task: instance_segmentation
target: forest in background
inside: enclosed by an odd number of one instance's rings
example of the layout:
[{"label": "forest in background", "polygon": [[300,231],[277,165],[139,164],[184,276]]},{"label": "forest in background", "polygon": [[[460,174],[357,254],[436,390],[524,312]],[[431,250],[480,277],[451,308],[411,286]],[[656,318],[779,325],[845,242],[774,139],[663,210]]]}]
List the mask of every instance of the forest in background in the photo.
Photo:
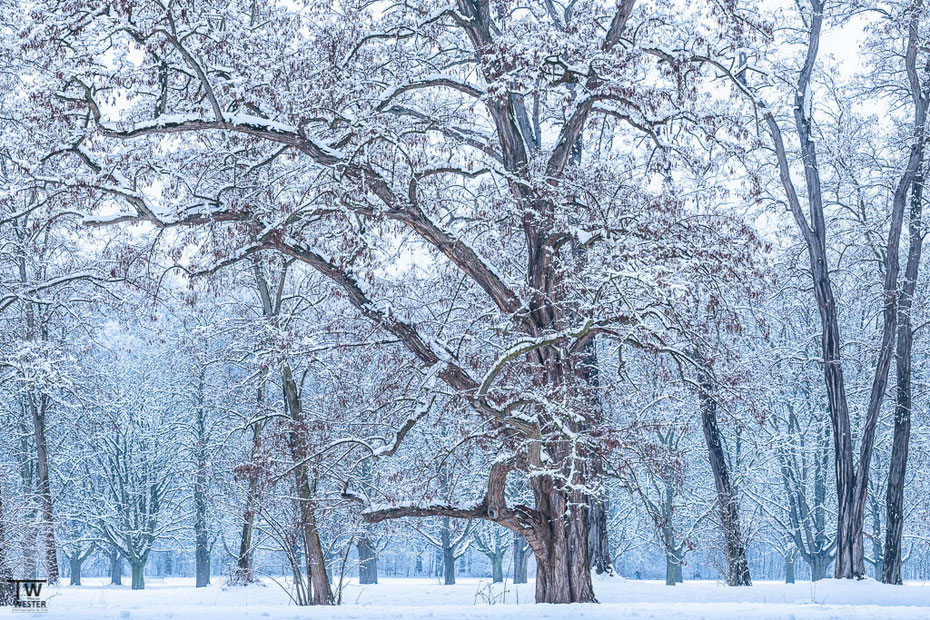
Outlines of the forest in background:
[{"label": "forest in background", "polygon": [[927,108],[930,97],[930,13],[922,0],[758,0],[387,1],[257,0],[0,0],[0,494],[0,579],[36,576],[79,583],[83,569],[144,588],[146,575],[191,574],[199,587],[220,576],[235,585],[284,574],[297,605],[338,604],[347,578],[375,584],[378,574],[439,575],[449,584],[461,573],[535,582],[537,603],[595,602],[594,574],[719,580],[746,587],[755,579],[874,578],[888,584],[930,577],[927,269],[921,269]]}]

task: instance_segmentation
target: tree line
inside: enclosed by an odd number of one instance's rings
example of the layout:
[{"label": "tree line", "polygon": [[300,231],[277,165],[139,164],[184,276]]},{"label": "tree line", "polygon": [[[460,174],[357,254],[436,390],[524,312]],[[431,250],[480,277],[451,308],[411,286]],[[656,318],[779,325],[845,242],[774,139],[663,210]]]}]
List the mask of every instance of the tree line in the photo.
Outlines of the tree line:
[{"label": "tree line", "polygon": [[[622,555],[660,549],[669,585],[680,581],[689,556],[702,546],[730,586],[750,586],[752,546],[780,555],[789,580],[800,556],[814,579],[874,576],[895,585],[911,552],[927,556],[924,434],[922,216],[930,62],[927,9],[920,0],[769,3],[651,1],[334,3],[39,1],[1,0],[3,68],[0,101],[0,308],[5,428],[0,506],[0,571],[57,576],[64,557],[73,580],[93,554],[107,554],[115,580],[128,561],[134,589],[144,587],[145,564],[162,545],[193,549],[197,586],[207,585],[217,553],[228,560],[230,582],[248,584],[265,571],[269,552],[284,562],[298,604],[338,604],[352,557],[362,581],[377,581],[377,556],[400,537],[412,536],[441,555],[446,584],[468,548],[486,556],[498,581],[508,552],[522,581],[533,558],[537,603],[595,602],[592,573],[612,573]],[[839,58],[821,49],[851,38],[858,44]]]}]

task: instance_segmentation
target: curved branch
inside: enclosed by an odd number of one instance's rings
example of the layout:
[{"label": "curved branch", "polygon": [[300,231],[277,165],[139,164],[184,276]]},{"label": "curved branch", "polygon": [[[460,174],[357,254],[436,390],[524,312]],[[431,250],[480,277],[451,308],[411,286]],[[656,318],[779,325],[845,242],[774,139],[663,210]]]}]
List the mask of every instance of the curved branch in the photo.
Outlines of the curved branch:
[{"label": "curved branch", "polygon": [[379,112],[383,111],[395,98],[407,92],[424,88],[439,87],[448,87],[468,95],[475,98],[481,98],[485,92],[458,79],[449,76],[437,75],[432,76],[428,76],[414,82],[398,87],[391,88],[382,95],[381,101],[375,109]]}]

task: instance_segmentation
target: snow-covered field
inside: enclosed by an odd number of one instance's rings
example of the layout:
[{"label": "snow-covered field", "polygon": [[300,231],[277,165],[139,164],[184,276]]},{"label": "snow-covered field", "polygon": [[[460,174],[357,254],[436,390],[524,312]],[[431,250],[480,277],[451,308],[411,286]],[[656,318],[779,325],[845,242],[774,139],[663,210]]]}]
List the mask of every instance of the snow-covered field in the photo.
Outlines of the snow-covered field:
[{"label": "snow-covered field", "polygon": [[16,614],[15,618],[57,618],[73,620],[104,620],[193,619],[200,620],[321,618],[371,620],[392,618],[472,619],[510,618],[524,620],[532,618],[691,618],[755,620],[765,618],[930,618],[930,584],[913,584],[902,587],[885,586],[870,580],[855,582],[826,580],[815,584],[805,582],[789,585],[777,582],[760,582],[749,588],[734,589],[712,581],[689,581],[671,588],[658,581],[630,581],[617,578],[597,580],[596,591],[601,604],[558,606],[532,604],[533,585],[494,585],[478,579],[463,579],[454,586],[441,586],[433,579],[385,578],[376,586],[361,586],[352,581],[343,591],[343,606],[331,608],[298,608],[291,604],[286,594],[270,580],[263,586],[225,588],[220,580],[207,588],[195,589],[191,578],[148,579],[144,592],[106,585],[104,579],[87,578],[85,586],[51,588],[47,597],[49,614]]}]

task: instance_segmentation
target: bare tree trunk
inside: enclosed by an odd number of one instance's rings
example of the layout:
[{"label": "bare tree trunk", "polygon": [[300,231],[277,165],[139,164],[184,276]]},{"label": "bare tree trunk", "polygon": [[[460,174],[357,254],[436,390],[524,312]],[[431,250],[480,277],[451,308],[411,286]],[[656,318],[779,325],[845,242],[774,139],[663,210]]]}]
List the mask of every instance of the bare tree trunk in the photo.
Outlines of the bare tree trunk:
[{"label": "bare tree trunk", "polygon": [[[497,463],[491,468],[487,496],[480,505],[466,508],[457,508],[447,505],[390,508],[363,513],[365,520],[371,523],[408,516],[477,519],[487,519],[523,535],[533,552],[537,562],[536,601],[550,603],[595,602],[587,551],[586,497],[578,490],[567,492],[557,488],[551,476],[536,476],[530,482],[536,497],[535,508],[523,506],[514,511],[505,504],[504,489],[508,467],[507,463]],[[449,552],[442,559],[454,578],[454,561],[450,542],[448,546]]]},{"label": "bare tree trunk", "polygon": [[195,587],[204,587],[210,584],[211,566],[209,544],[207,540],[207,534],[204,528],[197,532],[195,544]]},{"label": "bare tree trunk", "polygon": [[595,574],[612,574],[613,570],[610,553],[607,526],[607,511],[606,502],[599,498],[590,498],[588,508],[588,525],[589,529],[588,540],[589,554]]},{"label": "bare tree trunk", "polygon": [[500,583],[504,581],[503,574],[503,558],[499,553],[492,558],[492,583]]},{"label": "bare tree trunk", "polygon": [[[255,423],[252,427],[252,446],[250,456],[250,466],[248,470],[248,485],[236,568],[230,583],[238,585],[243,585],[257,581],[252,563],[252,539],[260,473],[256,463],[260,447],[260,438],[263,424]],[[260,407],[263,402],[264,387],[259,387],[257,401]]]},{"label": "bare tree trunk", "polygon": [[311,585],[311,604],[326,605],[332,604],[333,598],[328,576],[325,569],[325,559],[319,537],[313,506],[313,494],[306,460],[308,453],[305,436],[305,422],[297,384],[289,365],[285,364],[282,371],[282,377],[285,400],[291,420],[292,428],[289,434],[289,444],[294,464],[295,483],[299,502],[301,532],[304,546],[307,575]]},{"label": "bare tree trunk", "polygon": [[130,559],[132,580],[131,589],[136,590],[141,590],[145,588],[144,579],[144,573],[145,561],[136,559]]},{"label": "bare tree trunk", "polygon": [[237,565],[231,582],[237,585],[243,585],[255,582],[255,577],[251,559],[252,555],[251,553],[254,518],[254,514],[253,510],[249,508],[249,499],[253,492],[251,481],[247,498],[246,507],[243,519],[239,550],[237,557]]},{"label": "bare tree trunk", "polygon": [[829,565],[831,558],[826,554],[820,554],[809,557],[808,561],[811,572],[811,581],[818,581],[826,578]]},{"label": "bare tree trunk", "polygon": [[527,544],[525,538],[520,534],[515,532],[513,539],[513,552],[512,556],[513,568],[513,584],[524,584],[528,582],[527,573],[528,555],[526,547]]},{"label": "bare tree trunk", "polygon": [[110,554],[110,567],[111,585],[122,585],[122,560],[120,552],[115,548],[113,548]]},{"label": "bare tree trunk", "polygon": [[536,498],[536,510],[541,516],[541,522],[537,523],[527,538],[536,558],[537,569],[536,584],[536,602],[559,603],[582,602],[595,602],[588,555],[587,515],[586,510],[587,499],[577,490],[568,492],[558,489],[550,478],[539,477],[533,480],[532,484]]},{"label": "bare tree trunk", "polygon": [[785,584],[791,584],[795,583],[795,568],[796,556],[789,554],[784,556],[785,570]]},{"label": "bare tree trunk", "polygon": [[[752,585],[741,528],[738,499],[733,490],[725,457],[716,415],[717,403],[714,397],[715,389],[710,373],[703,369],[698,378],[702,426],[710,464],[717,493],[717,504],[725,541],[725,551],[728,567],[728,585],[733,586]],[[707,364],[699,353],[694,355],[702,365]]]},{"label": "bare tree trunk", "polygon": [[[46,429],[46,416],[49,399],[46,395],[30,391],[25,397],[32,418],[37,460],[38,490],[40,499],[41,529],[47,583],[56,584],[59,579],[52,496],[50,483]],[[31,301],[25,304],[27,340],[34,340],[39,336],[45,339],[45,331],[38,328],[36,317],[36,308]],[[21,256],[18,266],[20,281],[25,284],[28,279],[25,256]]]},{"label": "bare tree trunk", "polygon": [[81,586],[81,578],[82,566],[86,556],[80,553],[76,553],[69,559],[70,573],[70,586]]},{"label": "bare tree trunk", "polygon": [[198,405],[196,409],[195,426],[195,435],[196,443],[195,447],[196,467],[193,498],[195,513],[194,529],[195,533],[195,587],[204,587],[210,584],[210,554],[209,533],[207,527],[207,448],[206,415],[204,401],[204,369],[201,367],[198,388]]},{"label": "bare tree trunk", "polygon": [[[886,495],[886,531],[881,579],[882,583],[899,585],[903,583],[901,572],[904,519],[904,492],[911,424],[912,391],[911,386],[911,364],[913,337],[911,314],[923,242],[922,221],[922,194],[924,178],[922,173],[915,177],[911,196],[909,226],[909,247],[904,281],[899,302],[898,329],[896,347],[896,398],[893,439]],[[921,164],[923,152],[921,143]]]},{"label": "bare tree trunk", "polygon": [[451,521],[449,517],[443,517],[440,536],[441,548],[444,585],[455,585],[455,558],[451,540]]},{"label": "bare tree trunk", "polygon": [[48,583],[53,585],[59,581],[59,574],[53,510],[53,503],[49,478],[48,455],[45,424],[46,420],[47,397],[41,394],[37,395],[40,402],[36,402],[36,395],[30,394],[28,398],[33,419],[37,452],[37,465],[41,510],[41,529],[43,537],[45,566]]},{"label": "bare tree trunk", "polygon": [[3,485],[0,481],[0,606],[10,605],[13,601],[14,593],[12,585],[8,582],[13,576],[7,553],[7,536],[6,524],[3,501]]},{"label": "bare tree trunk", "polygon": [[869,506],[872,519],[872,528],[870,538],[872,545],[872,553],[873,575],[876,580],[880,580],[883,572],[883,549],[882,545],[883,541],[882,532],[881,515],[883,511],[878,497],[873,488],[869,493]]},{"label": "bare tree trunk", "polygon": [[312,587],[312,599],[314,605],[329,605],[333,603],[333,596],[330,584],[329,576],[326,570],[325,558],[314,513],[310,502],[305,501],[304,505],[311,509],[304,516],[306,527],[304,532],[305,538],[305,549],[308,568],[308,573],[311,577]]},{"label": "bare tree trunk", "polygon": [[666,585],[673,586],[680,582],[679,574],[681,569],[679,560],[672,551],[666,551]]},{"label": "bare tree trunk", "polygon": [[[897,183],[893,197],[891,218],[884,255],[884,303],[881,339],[861,434],[858,468],[854,462],[852,433],[842,365],[839,323],[826,248],[826,224],[811,112],[811,78],[817,58],[824,13],[823,0],[810,0],[811,8],[809,35],[806,58],[795,90],[794,115],[805,176],[810,220],[804,214],[793,183],[780,129],[771,111],[765,111],[765,121],[774,142],[781,179],[791,211],[807,247],[814,292],[821,320],[821,345],[823,356],[824,380],[833,428],[838,508],[835,565],[835,578],[861,578],[865,576],[863,537],[866,495],[876,426],[886,386],[897,326],[897,283],[899,270],[898,253],[903,216],[909,188],[918,169],[926,114],[926,102],[919,91],[913,94],[915,101],[915,140],[911,143],[907,167]],[[913,91],[917,81],[914,61],[918,44],[917,27],[919,11],[915,11],[910,25],[905,63]]]},{"label": "bare tree trunk", "polygon": [[37,546],[38,534],[38,527],[37,522],[38,514],[38,510],[34,505],[33,501],[29,499],[29,504],[33,505],[27,512],[27,519],[22,531],[21,550],[23,562],[23,576],[26,578],[33,578],[37,577],[38,571],[38,550]]},{"label": "bare tree trunk", "polygon": [[370,539],[367,534],[358,539],[357,548],[359,563],[359,583],[363,585],[378,584],[378,564],[377,555]]},{"label": "bare tree trunk", "polygon": [[[596,574],[613,574],[609,544],[609,534],[607,524],[607,506],[604,497],[590,496],[587,503],[588,553],[591,565]],[[592,337],[583,347],[580,355],[577,373],[583,382],[589,405],[592,411],[600,411],[603,406],[599,397],[600,380],[596,341]],[[573,246],[576,257],[582,262],[586,262],[586,251],[580,246]],[[573,155],[576,165],[580,163],[581,149],[581,138],[580,134]],[[602,474],[600,463],[594,461],[591,465],[591,476],[595,477]]]},{"label": "bare tree trunk", "polygon": [[[489,475],[487,496],[478,505],[460,508],[444,504],[433,506],[412,506],[383,509],[362,513],[365,520],[371,523],[402,517],[434,517],[490,520],[524,536],[536,559],[536,602],[553,603],[596,602],[593,591],[587,545],[588,539],[586,507],[587,498],[577,485],[584,460],[576,454],[566,458],[564,450],[577,450],[579,446],[565,446],[566,442],[554,442],[547,446],[547,452],[566,469],[574,472],[571,479],[577,486],[567,491],[559,487],[552,476],[535,476],[529,481],[535,497],[535,507],[519,506],[515,509],[508,508],[504,492],[508,470],[513,468],[512,462],[496,462],[492,467]],[[541,445],[537,443],[531,450],[530,460],[539,464]]]}]

